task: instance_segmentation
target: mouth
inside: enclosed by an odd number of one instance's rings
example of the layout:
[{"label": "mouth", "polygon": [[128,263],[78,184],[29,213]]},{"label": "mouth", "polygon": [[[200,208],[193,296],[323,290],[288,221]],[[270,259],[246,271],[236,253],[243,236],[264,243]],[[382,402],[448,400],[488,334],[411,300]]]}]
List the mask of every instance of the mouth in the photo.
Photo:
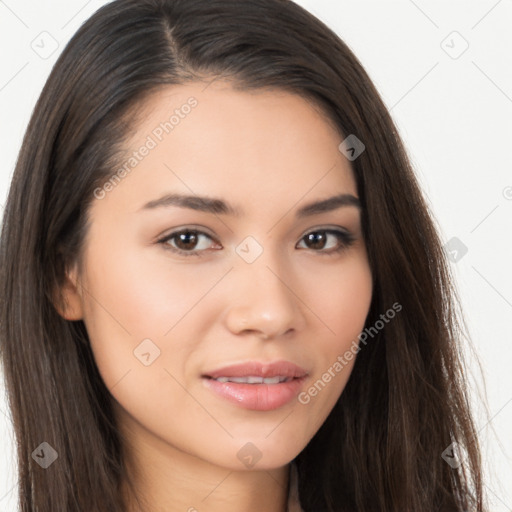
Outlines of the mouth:
[{"label": "mouth", "polygon": [[211,371],[201,376],[205,386],[217,396],[245,409],[260,411],[267,411],[280,408],[292,401],[300,391],[308,374],[306,370],[288,361],[279,361],[271,363],[250,362],[226,367]]},{"label": "mouth", "polygon": [[[246,377],[220,377],[213,379],[219,382],[225,383],[228,382],[232,382],[242,384],[266,384],[270,385],[277,384],[284,382],[288,382],[295,377],[278,376],[272,377],[248,376]],[[209,378],[214,378],[212,377],[206,377]]]},{"label": "mouth", "polygon": [[209,377],[215,379],[238,379],[236,378],[252,379],[254,384],[260,384],[260,380],[254,380],[262,378],[265,379],[274,378],[285,379],[300,378],[306,376],[308,372],[303,368],[289,361],[282,360],[264,363],[256,361],[251,361],[244,363],[231,365],[209,371],[204,374],[203,377]]}]

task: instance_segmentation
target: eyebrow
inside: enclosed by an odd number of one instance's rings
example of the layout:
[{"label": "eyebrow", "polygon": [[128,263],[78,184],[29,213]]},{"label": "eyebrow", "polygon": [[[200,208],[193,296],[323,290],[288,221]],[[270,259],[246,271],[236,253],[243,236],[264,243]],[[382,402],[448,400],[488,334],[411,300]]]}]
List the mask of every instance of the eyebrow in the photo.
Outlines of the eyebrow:
[{"label": "eyebrow", "polygon": [[[234,216],[238,217],[242,216],[242,210],[233,206],[221,199],[203,196],[191,195],[184,195],[173,193],[165,195],[158,199],[146,203],[140,210],[152,210],[157,208],[174,206],[182,208],[186,208],[208,213]],[[335,210],[342,207],[355,207],[361,210],[361,204],[358,198],[351,194],[339,194],[339,195],[309,203],[297,210],[296,214],[296,218],[302,218]]]}]

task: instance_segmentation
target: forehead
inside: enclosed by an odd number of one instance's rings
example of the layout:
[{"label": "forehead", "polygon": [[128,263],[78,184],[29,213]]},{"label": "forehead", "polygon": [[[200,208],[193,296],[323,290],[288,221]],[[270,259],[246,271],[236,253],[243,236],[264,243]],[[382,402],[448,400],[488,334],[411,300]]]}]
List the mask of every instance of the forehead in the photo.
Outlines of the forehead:
[{"label": "forehead", "polygon": [[303,196],[306,201],[335,193],[356,193],[356,187],[350,163],[337,148],[343,139],[339,131],[315,103],[298,95],[279,90],[236,91],[229,82],[215,81],[211,84],[194,82],[184,85],[166,87],[154,93],[138,106],[137,115],[133,118],[130,137],[125,141],[125,153],[117,168],[125,168],[123,183],[108,196],[123,195],[126,201],[138,207],[164,192],[177,191],[195,194],[237,198],[233,202],[242,206],[252,204],[265,199],[298,202]]}]

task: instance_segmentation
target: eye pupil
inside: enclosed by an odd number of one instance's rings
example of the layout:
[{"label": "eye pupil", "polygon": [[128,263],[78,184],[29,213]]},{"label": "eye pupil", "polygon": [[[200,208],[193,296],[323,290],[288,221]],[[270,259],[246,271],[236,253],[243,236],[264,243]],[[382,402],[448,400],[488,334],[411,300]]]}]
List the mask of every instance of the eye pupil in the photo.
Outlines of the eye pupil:
[{"label": "eye pupil", "polygon": [[315,233],[310,233],[307,235],[308,242],[313,242],[313,244],[312,248],[318,249],[322,249],[325,245],[326,240],[326,236],[325,233],[319,232],[313,232]]},{"label": "eye pupil", "polygon": [[[176,244],[179,248],[188,249],[193,248],[197,243],[197,234],[192,232],[183,232],[185,233],[180,233],[178,236],[177,244]],[[183,246],[183,242],[185,242],[184,244]],[[182,247],[179,246],[181,245]]]}]

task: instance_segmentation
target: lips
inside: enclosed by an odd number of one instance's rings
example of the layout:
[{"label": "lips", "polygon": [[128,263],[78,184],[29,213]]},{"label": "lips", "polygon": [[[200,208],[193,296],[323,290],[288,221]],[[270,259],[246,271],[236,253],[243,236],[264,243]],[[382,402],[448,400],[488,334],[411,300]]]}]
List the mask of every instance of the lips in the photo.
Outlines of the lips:
[{"label": "lips", "polygon": [[278,361],[270,363],[250,362],[242,364],[228,366],[208,372],[202,376],[205,386],[219,396],[243,408],[252,410],[265,411],[276,409],[290,402],[299,392],[308,374],[306,370],[288,361]]},{"label": "lips", "polygon": [[230,378],[245,377],[255,377],[270,378],[274,377],[295,378],[306,377],[307,371],[291,362],[285,360],[268,363],[262,363],[254,361],[241,364],[228,366],[208,372],[202,376],[216,379],[226,377]]}]

